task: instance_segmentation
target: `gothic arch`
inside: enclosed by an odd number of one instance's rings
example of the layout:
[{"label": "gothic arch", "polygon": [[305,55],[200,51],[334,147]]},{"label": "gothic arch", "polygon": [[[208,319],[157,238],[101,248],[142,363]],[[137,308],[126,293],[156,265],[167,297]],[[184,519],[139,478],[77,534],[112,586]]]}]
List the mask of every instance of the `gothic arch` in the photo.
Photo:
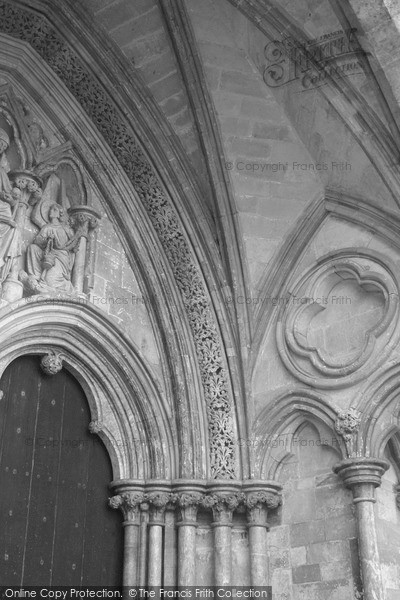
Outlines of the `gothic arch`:
[{"label": "gothic arch", "polygon": [[[46,97],[38,90],[42,105],[53,90],[51,110],[56,123],[57,106],[67,109],[66,118],[60,127],[74,143],[78,143],[82,162],[94,156],[103,173],[92,175],[101,188],[109,188],[105,195],[126,247],[146,255],[147,265],[141,265],[142,274],[149,286],[157,285],[151,294],[156,306],[154,317],[163,347],[174,345],[167,358],[168,367],[175,371],[172,394],[179,414],[183,405],[194,420],[200,415],[197,426],[208,441],[204,446],[192,436],[193,454],[187,464],[195,462],[204,470],[196,476],[231,479],[247,468],[245,450],[239,455],[235,444],[236,431],[246,427],[241,391],[242,381],[237,363],[239,352],[231,318],[222,297],[227,281],[222,269],[214,265],[210,255],[218,250],[207,228],[199,232],[197,225],[205,220],[189,214],[186,197],[198,192],[179,167],[179,182],[171,166],[171,150],[165,142],[172,142],[155,118],[154,107],[145,102],[138,81],[127,75],[120,57],[115,55],[115,49],[104,52],[104,42],[85,19],[78,22],[75,15],[76,6],[58,7],[51,6],[49,20],[43,17],[43,8],[49,8],[49,2],[32,2],[25,13],[25,2],[12,5],[6,2],[0,3],[4,36],[4,53],[0,62],[7,64],[31,82],[41,76]],[[71,40],[80,32],[86,41],[84,49],[78,40],[73,50],[67,45],[61,31],[69,30]],[[148,237],[163,256],[161,269],[148,248]],[[112,187],[124,188],[122,210],[118,211]],[[111,163],[118,173],[121,181],[111,182],[108,170]],[[144,227],[147,239],[135,240],[133,233]],[[82,136],[82,115],[87,120],[90,136]],[[113,84],[116,77],[115,66],[126,86]],[[110,51],[114,60],[114,72],[110,67]],[[182,476],[190,476],[190,472],[184,466]],[[143,104],[144,119],[137,108]],[[147,269],[150,263],[152,271],[153,283]],[[177,319],[177,310],[187,318]],[[187,428],[181,427],[178,434],[183,435]],[[173,342],[170,338],[171,331],[176,332]],[[221,431],[226,442],[221,446]],[[181,162],[174,157],[174,167]],[[37,28],[42,32],[38,39],[36,35]],[[232,386],[239,391],[233,395]],[[65,85],[72,94],[66,94]]]},{"label": "gothic arch", "polygon": [[[66,93],[59,81],[52,74],[49,68],[28,51],[27,44],[2,36],[3,43],[0,54],[0,66],[7,72],[12,83],[21,95],[31,97],[36,101],[41,112],[60,132],[67,130],[71,135],[73,147],[81,165],[93,179],[106,202],[107,212],[113,221],[143,294],[151,300],[147,306],[161,357],[163,379],[168,400],[174,409],[178,422],[187,424],[179,427],[177,432],[180,446],[185,449],[184,458],[179,467],[179,476],[207,477],[210,469],[206,411],[198,365],[189,323],[181,316],[185,311],[167,258],[151,222],[132,185],[104,141],[88,119],[82,128],[82,109],[72,96]],[[201,432],[196,437],[194,431]],[[43,88],[47,93],[42,96]]]},{"label": "gothic arch", "polygon": [[25,354],[45,354],[51,349],[60,353],[66,367],[75,377],[81,385],[89,402],[94,432],[98,432],[110,455],[115,479],[130,479],[173,478],[178,471],[179,459],[175,425],[171,411],[156,384],[149,370],[132,345],[99,310],[87,304],[59,299],[28,302],[24,299],[16,305],[1,312],[0,374],[16,358]]},{"label": "gothic arch", "polygon": [[400,438],[400,388],[399,384],[400,364],[396,363],[382,371],[359,393],[354,406],[360,414],[360,430],[358,436],[358,452],[363,452],[367,456],[383,457],[386,445],[393,438],[397,445]]},{"label": "gothic arch", "polygon": [[291,441],[295,433],[305,422],[309,422],[318,432],[320,437],[327,446],[334,447],[345,459],[346,453],[344,444],[335,431],[335,421],[337,413],[324,395],[305,389],[291,389],[282,394],[260,413],[254,428],[254,439],[255,451],[254,461],[257,471],[255,477],[266,477],[270,479],[276,479],[281,465],[290,455]]}]

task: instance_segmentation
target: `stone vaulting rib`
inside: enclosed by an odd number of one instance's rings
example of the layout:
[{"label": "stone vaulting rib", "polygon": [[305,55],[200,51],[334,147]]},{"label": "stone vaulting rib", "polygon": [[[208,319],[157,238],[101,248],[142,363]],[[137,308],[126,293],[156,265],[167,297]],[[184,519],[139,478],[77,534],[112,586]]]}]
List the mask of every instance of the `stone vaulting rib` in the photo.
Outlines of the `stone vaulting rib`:
[{"label": "stone vaulting rib", "polygon": [[236,475],[236,464],[232,401],[229,395],[227,375],[221,350],[221,343],[208,298],[198,267],[194,264],[189,247],[173,208],[168,201],[149,162],[132,136],[128,132],[109,95],[86,69],[82,61],[58,35],[54,28],[42,17],[5,2],[0,2],[0,31],[29,43],[58,76],[77,100],[107,141],[136,190],[147,211],[168,258],[187,313],[195,344],[207,406],[210,450],[211,475],[217,479],[233,479]]}]

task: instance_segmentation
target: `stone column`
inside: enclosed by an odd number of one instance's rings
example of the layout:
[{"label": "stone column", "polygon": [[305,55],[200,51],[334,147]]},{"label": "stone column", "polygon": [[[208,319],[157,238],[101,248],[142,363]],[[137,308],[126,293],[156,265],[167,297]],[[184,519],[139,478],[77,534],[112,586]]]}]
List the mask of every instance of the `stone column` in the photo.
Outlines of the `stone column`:
[{"label": "stone column", "polygon": [[220,485],[215,485],[209,488],[210,494],[204,498],[203,505],[212,509],[213,515],[213,521],[212,526],[214,530],[214,558],[215,586],[227,586],[231,585],[232,556],[232,527],[233,513],[239,504],[240,500],[239,490],[241,486],[230,485],[225,483]]},{"label": "stone column", "polygon": [[374,509],[373,505],[376,501],[374,495],[374,491],[381,483],[381,478],[385,471],[389,468],[389,464],[384,460],[369,458],[356,458],[345,459],[333,468],[334,472],[340,476],[346,486],[352,490],[355,507],[358,529],[359,553],[364,594],[364,600],[383,600],[385,596],[382,581],[376,531]]},{"label": "stone column", "polygon": [[149,527],[148,542],[149,546],[148,555],[148,586],[161,586],[163,582],[163,539],[164,517],[165,510],[171,499],[170,487],[159,484],[145,486],[149,491],[146,495],[146,500],[149,505]]},{"label": "stone column", "polygon": [[179,519],[177,523],[178,531],[178,586],[195,586],[196,545],[197,511],[203,497],[204,487],[201,483],[176,481],[174,485],[174,489],[176,496],[176,502],[179,512]]},{"label": "stone column", "polygon": [[68,211],[76,233],[81,234],[78,247],[76,251],[74,265],[72,271],[72,284],[77,292],[83,292],[86,266],[86,258],[88,242],[89,242],[89,247],[92,242],[92,233],[97,226],[100,216],[95,210],[88,206],[84,205],[80,205],[69,209]]},{"label": "stone column", "polygon": [[282,486],[272,481],[248,481],[242,489],[245,494],[245,498],[244,502],[247,508],[247,515],[249,535],[250,569],[251,585],[258,586],[268,586],[268,561],[267,538],[268,525],[267,520],[268,510],[276,509],[281,504],[281,498],[280,494]]},{"label": "stone column", "polygon": [[118,482],[118,484],[112,484],[112,490],[121,492],[109,499],[109,503],[112,508],[118,508],[122,511],[124,518],[123,524],[124,530],[124,548],[123,571],[123,586],[135,587],[139,584],[138,578],[139,564],[139,541],[140,537],[139,533],[140,523],[140,505],[144,499],[144,495],[142,486],[133,484],[128,482]]},{"label": "stone column", "polygon": [[144,587],[146,586],[147,576],[147,552],[148,542],[147,544],[148,536],[149,510],[149,506],[147,502],[144,502],[141,506],[140,538],[139,555],[139,586]]}]

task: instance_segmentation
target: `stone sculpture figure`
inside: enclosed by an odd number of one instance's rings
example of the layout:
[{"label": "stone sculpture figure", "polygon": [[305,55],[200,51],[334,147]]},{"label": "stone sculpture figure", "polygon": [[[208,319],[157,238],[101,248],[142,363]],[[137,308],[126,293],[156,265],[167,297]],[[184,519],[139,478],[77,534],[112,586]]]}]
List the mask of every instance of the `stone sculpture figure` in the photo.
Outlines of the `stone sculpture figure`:
[{"label": "stone sculpture figure", "polygon": [[12,188],[8,174],[10,169],[6,155],[6,151],[9,147],[10,141],[8,134],[2,129],[0,129],[0,281],[1,287],[11,271],[16,258],[21,255],[21,237],[20,232],[14,219],[16,211],[21,195],[21,190],[16,186]]},{"label": "stone sculpture figure", "polygon": [[75,231],[70,225],[64,208],[57,201],[60,181],[54,173],[49,179],[41,199],[32,212],[31,219],[40,229],[33,242],[27,249],[26,260],[26,271],[20,271],[20,279],[23,283],[27,292],[32,294],[61,292],[71,294],[75,293],[71,281],[71,275],[75,257],[75,252],[82,234],[80,230]]}]

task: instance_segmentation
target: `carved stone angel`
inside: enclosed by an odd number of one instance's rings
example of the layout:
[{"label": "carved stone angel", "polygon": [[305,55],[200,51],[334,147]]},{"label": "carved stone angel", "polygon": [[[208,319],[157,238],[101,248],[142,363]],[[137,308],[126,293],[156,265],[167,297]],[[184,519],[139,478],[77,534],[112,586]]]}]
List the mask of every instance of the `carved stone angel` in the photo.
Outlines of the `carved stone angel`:
[{"label": "carved stone angel", "polygon": [[75,252],[82,234],[79,230],[74,231],[70,225],[66,213],[66,207],[61,206],[57,201],[59,196],[60,180],[56,175],[52,174],[49,179],[41,199],[34,208],[31,215],[31,219],[40,229],[33,242],[27,249],[26,260],[26,271],[20,271],[20,278],[27,292],[31,294],[61,292],[73,294],[74,290],[70,279],[75,258]]}]

